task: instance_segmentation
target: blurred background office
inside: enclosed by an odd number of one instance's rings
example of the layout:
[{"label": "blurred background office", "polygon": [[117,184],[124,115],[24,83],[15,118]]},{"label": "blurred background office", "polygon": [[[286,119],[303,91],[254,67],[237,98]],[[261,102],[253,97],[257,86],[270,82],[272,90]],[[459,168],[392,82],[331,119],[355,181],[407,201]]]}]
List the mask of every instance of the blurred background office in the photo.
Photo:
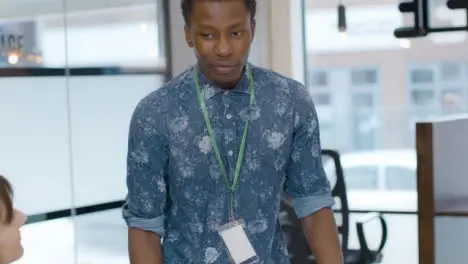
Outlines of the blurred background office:
[{"label": "blurred background office", "polygon": [[[54,263],[128,263],[126,227],[120,215],[120,206],[126,192],[125,185],[127,134],[131,112],[141,98],[194,62],[191,52],[184,43],[179,1],[138,0],[0,0],[0,173],[8,176],[16,190],[15,204],[31,217],[23,230],[25,256],[18,264]],[[319,116],[323,148],[340,150],[347,186],[352,219],[367,211],[382,211],[389,223],[389,238],[384,263],[418,264],[415,138],[414,124],[417,119],[431,116],[468,111],[468,34],[464,32],[431,34],[423,38],[395,38],[393,30],[412,21],[411,15],[402,14],[398,9],[398,0],[373,1],[363,0],[346,0],[346,32],[339,32],[337,25],[337,1],[321,0],[259,0],[256,37],[250,61],[303,82],[313,96]],[[431,23],[435,26],[466,26],[466,11],[447,9],[445,0],[431,0]],[[357,246],[357,237],[351,237],[351,246]],[[334,168],[325,166],[330,173]]]}]

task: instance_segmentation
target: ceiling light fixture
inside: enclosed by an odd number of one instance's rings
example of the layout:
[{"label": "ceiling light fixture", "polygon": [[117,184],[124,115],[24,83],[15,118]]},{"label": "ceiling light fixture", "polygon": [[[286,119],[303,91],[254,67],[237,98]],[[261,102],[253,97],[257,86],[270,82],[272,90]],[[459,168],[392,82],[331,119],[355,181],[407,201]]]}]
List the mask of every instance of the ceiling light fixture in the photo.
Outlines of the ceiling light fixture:
[{"label": "ceiling light fixture", "polygon": [[339,32],[343,33],[347,31],[346,11],[346,8],[342,0],[339,1],[337,12],[338,10],[338,28]]},{"label": "ceiling light fixture", "polygon": [[448,8],[453,9],[467,9],[467,26],[449,27],[440,27],[434,28],[430,27],[429,22],[429,0],[414,0],[410,2],[403,2],[398,5],[399,9],[401,13],[414,13],[414,21],[412,26],[406,27],[402,27],[395,29],[394,34],[396,38],[408,38],[425,37],[430,33],[445,32],[464,31],[468,31],[468,0],[448,0],[447,4]]}]

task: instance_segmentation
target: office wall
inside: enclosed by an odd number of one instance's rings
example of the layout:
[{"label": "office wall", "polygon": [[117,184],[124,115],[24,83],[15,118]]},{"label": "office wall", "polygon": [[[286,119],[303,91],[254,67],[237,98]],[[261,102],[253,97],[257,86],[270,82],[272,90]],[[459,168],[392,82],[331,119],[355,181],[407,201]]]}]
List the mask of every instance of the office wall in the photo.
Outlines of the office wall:
[{"label": "office wall", "polygon": [[[159,54],[158,40],[157,5],[148,1],[143,6],[131,5],[110,9],[101,7],[84,12],[72,11],[66,21],[61,14],[49,15],[39,14],[35,17],[23,18],[18,22],[33,21],[36,27],[34,41],[40,53],[40,63],[30,68],[20,63],[3,65],[4,71],[0,80],[0,173],[7,175],[14,185],[17,193],[16,204],[28,214],[34,214],[122,199],[125,194],[124,178],[127,134],[129,119],[134,107],[141,98],[164,83],[164,70],[157,74],[146,74],[158,67],[163,69],[165,54]],[[9,19],[0,23],[7,27],[11,27],[18,23]],[[77,76],[67,74],[67,68],[73,73],[82,70]],[[33,195],[37,191],[42,195]],[[131,75],[125,72],[130,69]]]},{"label": "office wall", "polygon": [[76,216],[75,208],[88,206],[88,210],[103,204],[124,199],[126,192],[125,180],[128,125],[132,112],[138,101],[150,92],[160,87],[165,81],[166,56],[163,45],[161,9],[158,0],[83,1],[41,0],[34,3],[25,0],[13,1],[0,0],[0,35],[20,37],[27,45],[22,48],[0,46],[0,173],[6,175],[13,185],[15,193],[15,206],[30,216],[30,223],[22,229],[22,239],[26,254],[18,264],[54,263],[128,263],[125,225],[118,211]]},{"label": "office wall", "polygon": [[[9,177],[13,183],[18,194],[16,198],[17,206],[29,214],[34,214],[65,209],[73,206],[81,206],[119,200],[125,195],[124,178],[125,174],[126,142],[129,120],[134,107],[141,98],[163,82],[162,76],[129,75],[125,76],[58,77],[34,77],[0,78],[0,120],[2,124],[0,142],[0,171]],[[72,196],[71,187],[75,190]],[[71,146],[69,141],[71,135]]]}]

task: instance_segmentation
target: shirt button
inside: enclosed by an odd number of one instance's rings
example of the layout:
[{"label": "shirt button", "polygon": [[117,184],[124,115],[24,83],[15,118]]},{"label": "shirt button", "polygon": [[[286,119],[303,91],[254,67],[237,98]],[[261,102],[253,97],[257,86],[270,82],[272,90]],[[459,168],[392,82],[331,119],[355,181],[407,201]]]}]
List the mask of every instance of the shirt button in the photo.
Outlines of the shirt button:
[{"label": "shirt button", "polygon": [[233,155],[233,151],[231,150],[229,150],[228,153],[229,156],[232,156]]},{"label": "shirt button", "polygon": [[231,119],[232,117],[232,115],[231,114],[227,114],[226,117],[227,119]]},{"label": "shirt button", "polygon": [[229,91],[225,91],[224,94],[226,97],[229,93]]}]

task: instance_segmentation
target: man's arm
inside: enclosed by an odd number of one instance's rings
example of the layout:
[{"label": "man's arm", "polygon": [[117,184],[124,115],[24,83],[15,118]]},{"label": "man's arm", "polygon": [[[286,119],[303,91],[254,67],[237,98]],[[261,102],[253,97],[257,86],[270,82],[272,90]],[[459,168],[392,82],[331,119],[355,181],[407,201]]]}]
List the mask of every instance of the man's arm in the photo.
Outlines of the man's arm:
[{"label": "man's arm", "polygon": [[131,264],[163,264],[163,256],[161,246],[161,239],[164,235],[164,227],[166,199],[166,190],[165,171],[168,158],[166,145],[167,145],[164,133],[160,132],[162,125],[159,121],[158,115],[144,99],[136,108],[132,117],[129,134],[127,165],[127,184],[128,192],[125,203],[122,209],[123,216],[129,228],[128,233],[129,252]]},{"label": "man's arm", "polygon": [[306,235],[310,249],[315,253],[315,257],[318,264],[343,264],[343,258],[335,221],[332,210],[328,208],[322,208],[316,212],[301,219],[302,225]]},{"label": "man's arm", "polygon": [[301,221],[304,230],[311,250],[316,258],[318,264],[343,264],[343,259],[342,252],[336,225],[331,208],[334,204],[334,200],[331,194],[331,190],[330,185],[323,168],[322,163],[319,129],[319,124],[315,108],[310,95],[302,85],[298,85],[295,96],[295,119],[293,137],[293,146],[290,163],[287,172],[285,184],[285,193],[292,199],[292,203],[297,216]]},{"label": "man's arm", "polygon": [[137,228],[129,228],[128,235],[129,243],[129,247],[130,263],[133,264],[163,264],[160,236],[157,234],[149,231],[145,231]]}]

